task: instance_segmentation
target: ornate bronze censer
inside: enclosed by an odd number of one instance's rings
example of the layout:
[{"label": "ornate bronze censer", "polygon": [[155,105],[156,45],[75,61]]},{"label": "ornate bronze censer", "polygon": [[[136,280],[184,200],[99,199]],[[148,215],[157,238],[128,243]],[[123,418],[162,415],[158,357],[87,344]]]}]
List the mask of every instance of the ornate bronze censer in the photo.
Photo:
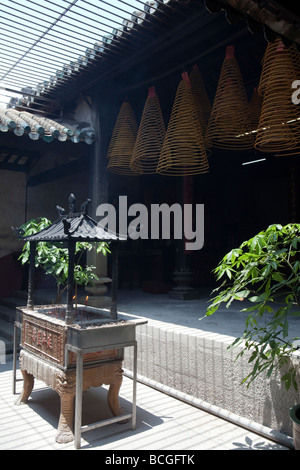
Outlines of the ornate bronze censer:
[{"label": "ornate bronze censer", "polygon": [[[23,389],[16,404],[26,403],[34,386],[34,378],[41,380],[56,391],[60,397],[61,408],[56,441],[62,443],[74,440],[76,449],[80,447],[81,433],[111,423],[131,419],[133,430],[136,425],[136,369],[137,359],[136,326],[146,322],[140,319],[117,314],[117,279],[119,242],[127,239],[100,228],[95,221],[86,214],[89,200],[82,204],[80,212],[75,211],[75,198],[72,193],[69,198],[69,214],[65,214],[64,209],[58,207],[59,219],[47,228],[33,235],[25,236],[19,231],[19,238],[30,243],[30,258],[27,307],[17,308],[17,320],[15,324],[14,365],[14,392],[16,379],[17,327],[22,329],[21,342],[20,367],[23,377]],[[74,305],[73,290],[76,241],[98,242],[102,241],[111,242],[112,264],[111,306],[110,311],[82,305]],[[65,242],[68,247],[69,256],[67,298],[67,305],[34,305],[34,276],[36,244],[41,241],[54,242]],[[100,386],[104,384],[109,385],[108,396],[108,404],[114,418],[85,426],[81,426],[82,404],[82,392],[91,387]],[[122,362],[124,355],[124,348],[132,345],[134,349],[133,372],[133,399],[131,414],[122,415],[119,403],[119,392],[122,381]],[[75,399],[75,425],[74,422],[74,397]]]}]

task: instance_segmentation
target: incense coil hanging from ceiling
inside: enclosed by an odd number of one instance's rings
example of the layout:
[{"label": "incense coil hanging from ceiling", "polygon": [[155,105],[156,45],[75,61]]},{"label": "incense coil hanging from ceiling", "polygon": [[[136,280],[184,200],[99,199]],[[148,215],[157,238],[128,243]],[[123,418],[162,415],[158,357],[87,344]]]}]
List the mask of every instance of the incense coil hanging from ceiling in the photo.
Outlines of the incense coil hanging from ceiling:
[{"label": "incense coil hanging from ceiling", "polygon": [[201,128],[196,109],[189,79],[186,72],[181,76],[183,77],[178,86],[169,121],[159,161],[157,168],[157,172],[165,175],[180,176],[207,173],[209,170],[209,166]]},{"label": "incense coil hanging from ceiling", "polygon": [[278,53],[284,51],[286,56],[288,54],[299,79],[300,68],[299,57],[299,53],[296,44],[294,43],[289,46],[284,46],[284,45],[280,38],[278,38],[272,42],[269,42],[264,53],[262,61],[262,70],[259,81],[258,90],[259,95],[264,96],[267,84],[270,79],[273,80],[274,70],[273,71],[274,61],[277,56],[278,58]]},{"label": "incense coil hanging from ceiling", "polygon": [[130,165],[132,170],[137,173],[141,172],[145,174],[155,174],[166,131],[164,122],[159,101],[154,87],[150,87],[143,111],[139,127]]},{"label": "incense coil hanging from ceiling", "polygon": [[263,100],[260,121],[255,143],[255,148],[263,152],[282,152],[291,151],[299,146],[300,142],[300,135],[299,108],[291,101],[292,91],[291,84],[297,79],[298,63],[298,54],[294,46],[287,47],[278,39],[273,43],[269,43],[263,60],[263,68],[259,88],[260,92],[263,96]]},{"label": "incense coil hanging from ceiling", "polygon": [[112,135],[107,154],[108,161],[107,170],[113,173],[124,175],[133,175],[142,172],[140,168],[136,165],[136,172],[133,172],[130,167],[133,151],[137,135],[138,127],[134,113],[130,103],[126,100],[122,103]]},{"label": "incense coil hanging from ceiling", "polygon": [[263,99],[263,97],[258,93],[258,89],[256,86],[253,91],[253,93],[250,100],[249,101],[249,113],[251,126],[251,130],[253,131],[257,131],[259,124],[260,117]]},{"label": "incense coil hanging from ceiling", "polygon": [[236,59],[234,55],[234,47],[229,45],[226,49],[226,55],[223,62],[219,79],[206,134],[206,145],[219,148],[237,150],[253,148],[254,143],[254,138],[251,132],[251,126],[249,112],[248,102],[240,70]]},{"label": "incense coil hanging from ceiling", "polygon": [[[277,156],[287,156],[300,155],[300,139],[297,139],[298,141],[296,146],[291,149],[284,151],[280,151],[274,155]],[[300,77],[300,54],[298,51],[298,54],[293,54],[297,77]],[[297,96],[293,98],[297,100],[294,104],[294,105],[299,107],[300,105],[297,101],[298,99],[299,101],[299,86],[296,82],[292,88],[293,94],[295,90],[296,95]],[[300,133],[299,125],[300,127],[300,121],[298,121],[298,125],[295,126],[298,130]],[[295,49],[295,46],[292,47]]]}]

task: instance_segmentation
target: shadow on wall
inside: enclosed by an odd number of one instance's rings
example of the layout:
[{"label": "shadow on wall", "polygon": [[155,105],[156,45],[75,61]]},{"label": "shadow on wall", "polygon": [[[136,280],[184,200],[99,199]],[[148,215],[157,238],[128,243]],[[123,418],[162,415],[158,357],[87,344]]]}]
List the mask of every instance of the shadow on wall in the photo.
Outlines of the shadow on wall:
[{"label": "shadow on wall", "polygon": [[[246,352],[244,356],[236,361],[237,350],[227,349],[232,342],[232,337],[166,323],[154,323],[150,322],[146,325],[140,326],[137,332],[138,350],[138,374],[186,394],[196,398],[246,419],[291,436],[292,432],[291,423],[289,417],[289,408],[297,402],[297,392],[293,390],[286,391],[278,373],[269,379],[265,376],[258,377],[248,388],[241,384],[242,379],[247,376],[252,368],[248,361],[251,353]],[[127,370],[132,370],[132,357],[126,356],[124,366]]]},{"label": "shadow on wall", "polygon": [[[266,410],[270,410],[274,416],[280,430],[291,429],[292,423],[289,414],[289,408],[299,403],[299,392],[295,390],[293,386],[288,390],[285,389],[285,385],[279,378],[287,372],[291,366],[291,363],[288,362],[282,369],[281,371],[276,371],[275,375],[270,381],[270,406],[267,402],[264,411],[264,419],[269,420],[272,418]],[[298,365],[296,380],[299,385],[300,382],[299,367]],[[295,361],[295,365],[296,363],[299,361]]]}]

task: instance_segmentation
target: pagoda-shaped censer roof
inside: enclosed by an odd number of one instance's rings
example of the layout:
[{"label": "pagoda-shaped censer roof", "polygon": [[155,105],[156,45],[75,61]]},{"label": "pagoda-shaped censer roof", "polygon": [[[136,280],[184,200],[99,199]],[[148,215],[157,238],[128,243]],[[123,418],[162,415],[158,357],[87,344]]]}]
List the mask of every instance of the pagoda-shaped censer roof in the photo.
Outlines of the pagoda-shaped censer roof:
[{"label": "pagoda-shaped censer roof", "polygon": [[[20,239],[30,242],[29,271],[28,293],[27,308],[33,310],[34,302],[33,298],[34,286],[35,249],[36,243],[48,241],[53,243],[58,242],[66,242],[68,249],[68,257],[67,303],[65,320],[66,324],[73,324],[73,291],[76,241],[102,242],[101,241],[111,242],[126,241],[127,238],[116,234],[99,226],[96,221],[87,215],[87,210],[88,206],[91,201],[89,199],[81,205],[80,212],[76,212],[75,201],[75,197],[72,193],[69,197],[69,212],[67,215],[65,209],[56,205],[59,215],[59,219],[41,231],[31,235],[25,235],[23,228],[16,231]],[[116,243],[112,253],[113,257],[112,264],[112,285],[111,289],[112,293],[111,314],[111,318],[117,318],[117,300],[116,300],[118,268],[118,243]]]},{"label": "pagoda-shaped censer roof", "polygon": [[88,216],[87,211],[88,206],[91,201],[89,199],[81,205],[80,211],[76,213],[75,201],[75,197],[72,193],[69,197],[69,215],[61,206],[56,206],[60,217],[49,226],[39,232],[27,236],[23,236],[22,230],[18,230],[19,237],[26,241],[34,241],[38,242],[43,241],[51,241],[51,242],[72,240],[96,242],[105,241],[125,241],[126,237],[114,233],[99,226],[95,220]]}]

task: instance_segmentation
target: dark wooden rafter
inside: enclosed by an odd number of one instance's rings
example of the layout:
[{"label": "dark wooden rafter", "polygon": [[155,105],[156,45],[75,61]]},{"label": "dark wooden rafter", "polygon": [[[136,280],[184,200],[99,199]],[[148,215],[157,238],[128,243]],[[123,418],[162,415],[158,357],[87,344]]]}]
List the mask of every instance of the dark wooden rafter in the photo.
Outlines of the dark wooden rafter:
[{"label": "dark wooden rafter", "polygon": [[65,177],[74,175],[86,170],[88,172],[88,166],[87,159],[82,157],[64,164],[62,164],[51,169],[39,173],[29,177],[28,182],[28,186],[31,187],[57,180]]},{"label": "dark wooden rafter", "polygon": [[0,151],[0,170],[6,170],[22,172],[28,173],[32,167],[41,157],[41,153],[38,151],[31,151],[24,149],[4,147],[1,144]]}]

